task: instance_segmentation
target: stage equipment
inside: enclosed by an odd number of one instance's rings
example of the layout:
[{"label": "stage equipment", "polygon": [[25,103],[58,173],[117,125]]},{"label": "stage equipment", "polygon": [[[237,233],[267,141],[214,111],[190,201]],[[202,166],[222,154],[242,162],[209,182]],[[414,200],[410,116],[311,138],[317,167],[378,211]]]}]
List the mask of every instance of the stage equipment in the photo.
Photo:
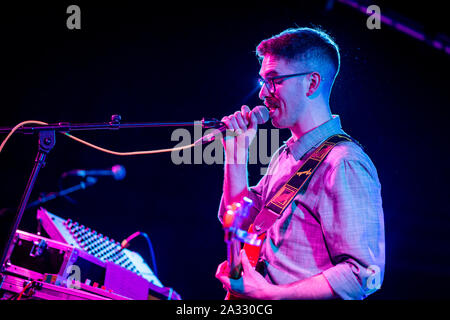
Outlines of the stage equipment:
[{"label": "stage equipment", "polygon": [[6,254],[7,260],[2,279],[1,291],[4,298],[22,298],[58,300],[101,300],[105,299],[122,300],[178,300],[182,298],[172,288],[164,287],[141,256],[137,253],[130,250],[121,248],[120,243],[70,219],[63,219],[49,212],[43,208],[39,208],[37,216],[38,220],[48,237],[29,233],[21,230],[17,230],[11,246]]},{"label": "stage equipment", "polygon": [[[32,133],[38,133],[39,137],[38,151],[36,156],[34,165],[21,199],[15,216],[12,222],[4,245],[0,252],[1,257],[0,262],[0,273],[5,270],[6,256],[8,251],[11,246],[24,212],[27,207],[28,201],[40,170],[45,164],[48,153],[52,150],[55,145],[55,132],[60,132],[74,139],[76,138],[68,134],[68,132],[81,130],[85,131],[100,130],[117,130],[121,128],[137,128],[156,127],[179,126],[194,126],[201,123],[204,128],[219,128],[225,125],[216,119],[204,119],[200,122],[196,121],[192,122],[166,123],[121,123],[121,115],[113,115],[109,123],[74,124],[63,122],[56,124],[50,124],[39,122],[40,126],[25,126],[21,124],[11,128],[7,127],[0,127],[0,133],[8,133],[7,138],[1,143],[1,150],[13,132]],[[154,152],[137,152],[137,154],[150,154]],[[24,124],[32,122],[35,123],[38,121],[25,121]]]}]

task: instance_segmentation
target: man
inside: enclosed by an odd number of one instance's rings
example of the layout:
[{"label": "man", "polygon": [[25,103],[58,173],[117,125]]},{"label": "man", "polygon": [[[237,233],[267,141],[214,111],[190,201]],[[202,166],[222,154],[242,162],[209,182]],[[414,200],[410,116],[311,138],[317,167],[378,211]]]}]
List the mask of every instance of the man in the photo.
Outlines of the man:
[{"label": "man", "polygon": [[[299,191],[291,203],[267,231],[265,240],[262,245],[257,271],[251,267],[245,252],[241,251],[243,271],[240,280],[228,278],[229,267],[226,261],[219,266],[216,275],[226,290],[239,297],[250,299],[363,299],[380,287],[384,275],[385,255],[383,214],[379,180],[373,163],[356,142],[346,141],[336,145],[318,167],[306,186]],[[299,28],[287,30],[260,43],[257,48],[257,54],[261,62],[260,76],[262,84],[259,96],[269,110],[272,124],[277,128],[288,128],[293,136],[273,155],[267,173],[256,186],[249,188],[247,180],[248,147],[256,132],[258,122],[247,106],[222,120],[228,128],[238,134],[223,138],[225,153],[224,184],[219,216],[221,222],[227,205],[240,201],[245,195],[254,202],[246,227],[251,224],[262,208],[299,168],[319,145],[329,137],[336,134],[345,134],[341,127],[339,116],[331,114],[329,103],[330,93],[340,67],[340,57],[337,45],[327,34],[317,29]],[[248,139],[238,139],[244,134]]]}]

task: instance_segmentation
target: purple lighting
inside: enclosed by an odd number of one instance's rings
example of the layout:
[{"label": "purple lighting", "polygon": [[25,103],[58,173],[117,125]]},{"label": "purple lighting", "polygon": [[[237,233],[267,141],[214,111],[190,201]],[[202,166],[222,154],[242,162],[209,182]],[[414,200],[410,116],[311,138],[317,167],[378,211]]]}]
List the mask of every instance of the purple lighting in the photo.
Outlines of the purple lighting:
[{"label": "purple lighting", "polygon": [[381,22],[383,22],[385,24],[392,26],[393,22],[393,20],[381,14],[380,15]]},{"label": "purple lighting", "polygon": [[443,44],[440,42],[436,40],[433,40],[432,43],[433,46],[438,49],[442,49],[443,48]]},{"label": "purple lighting", "polygon": [[[446,54],[450,54],[450,45],[448,39],[445,35],[443,39],[441,37],[435,38],[434,35],[428,35],[421,31],[423,26],[411,25],[407,25],[403,22],[399,22],[399,19],[404,20],[401,16],[392,12],[388,13],[384,12],[384,8],[381,8],[380,11],[381,11],[379,16],[382,23],[393,27],[397,30],[412,37],[416,39],[424,42],[439,50],[443,50]],[[361,3],[365,1],[349,0],[338,0],[338,2],[344,4],[357,10],[365,14],[371,15],[371,13],[367,11],[367,6]]]},{"label": "purple lighting", "polygon": [[410,28],[400,23],[396,23],[395,26],[396,29],[405,33],[406,34],[410,35],[410,36],[422,41],[426,40],[425,39],[425,35]]}]

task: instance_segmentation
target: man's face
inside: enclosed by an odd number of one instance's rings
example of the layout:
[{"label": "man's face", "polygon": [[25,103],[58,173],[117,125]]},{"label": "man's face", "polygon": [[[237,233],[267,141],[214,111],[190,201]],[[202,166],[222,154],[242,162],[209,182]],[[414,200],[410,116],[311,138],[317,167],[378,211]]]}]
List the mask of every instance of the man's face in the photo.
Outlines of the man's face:
[{"label": "man's face", "polygon": [[[259,97],[269,109],[271,119],[274,126],[278,128],[292,128],[298,121],[304,107],[306,99],[304,87],[305,82],[305,77],[296,77],[286,79],[274,80],[276,89],[273,94],[269,92],[268,88],[264,85],[259,92]],[[287,63],[286,60],[269,55],[266,55],[263,60],[260,71],[260,76],[267,80],[273,77],[298,73],[308,71],[299,63]]]}]

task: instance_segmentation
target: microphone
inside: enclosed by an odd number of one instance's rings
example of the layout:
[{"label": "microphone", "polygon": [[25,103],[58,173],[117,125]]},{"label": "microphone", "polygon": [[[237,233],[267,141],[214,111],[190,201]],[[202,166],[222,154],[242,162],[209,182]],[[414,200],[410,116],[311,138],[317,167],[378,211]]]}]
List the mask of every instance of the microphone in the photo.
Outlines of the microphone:
[{"label": "microphone", "polygon": [[69,171],[62,174],[62,177],[71,176],[78,176],[82,177],[93,176],[112,176],[116,180],[120,180],[124,179],[126,175],[126,171],[124,167],[121,165],[114,165],[112,168],[108,169],[92,170],[88,170],[78,169]]},{"label": "microphone", "polygon": [[[257,124],[262,124],[266,123],[269,119],[269,113],[268,109],[264,106],[259,105],[252,109],[248,115],[248,119],[246,120],[250,121],[252,114],[255,114],[257,120]],[[200,142],[202,143],[206,143],[211,142],[215,140],[216,136],[226,131],[226,128],[227,127],[223,126],[217,129],[216,129],[211,133],[197,140],[195,143],[196,144]]]}]

